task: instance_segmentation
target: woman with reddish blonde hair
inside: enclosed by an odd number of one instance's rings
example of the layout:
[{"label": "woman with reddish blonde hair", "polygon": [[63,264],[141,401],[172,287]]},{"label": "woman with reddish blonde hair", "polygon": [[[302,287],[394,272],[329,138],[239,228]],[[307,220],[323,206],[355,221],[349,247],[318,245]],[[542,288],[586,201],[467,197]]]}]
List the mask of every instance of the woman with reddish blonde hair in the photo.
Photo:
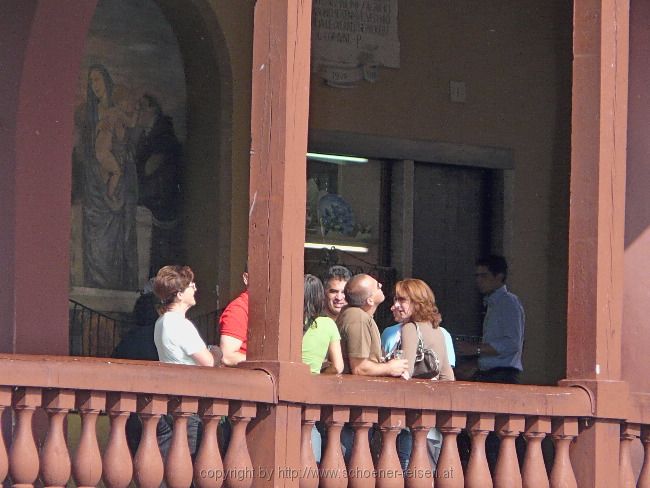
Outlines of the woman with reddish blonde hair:
[{"label": "woman with reddish blonde hair", "polygon": [[[439,358],[439,380],[455,380],[454,374],[450,364],[444,336],[440,327],[442,316],[436,304],[434,295],[431,289],[424,281],[411,278],[396,282],[393,304],[391,308],[394,318],[400,325],[399,338],[393,351],[384,351],[395,357],[395,350],[401,350],[402,357],[408,360],[408,369],[404,376],[407,379],[412,377],[418,348],[419,337],[422,337],[423,347],[433,350]],[[403,470],[407,470],[412,449],[412,435],[408,429],[403,429],[398,436],[397,441],[398,456]],[[442,435],[434,428],[427,433],[427,448],[432,469],[436,469],[442,442]]]},{"label": "woman with reddish blonde hair", "polygon": [[412,377],[414,368],[419,338],[422,338],[423,346],[432,350],[436,353],[440,361],[440,373],[438,380],[454,380],[454,374],[449,362],[444,336],[439,326],[442,321],[442,317],[436,305],[434,295],[430,287],[422,280],[410,278],[396,282],[394,300],[391,310],[396,321],[401,324],[401,335],[400,348],[403,352],[403,357],[409,361],[408,378]]}]

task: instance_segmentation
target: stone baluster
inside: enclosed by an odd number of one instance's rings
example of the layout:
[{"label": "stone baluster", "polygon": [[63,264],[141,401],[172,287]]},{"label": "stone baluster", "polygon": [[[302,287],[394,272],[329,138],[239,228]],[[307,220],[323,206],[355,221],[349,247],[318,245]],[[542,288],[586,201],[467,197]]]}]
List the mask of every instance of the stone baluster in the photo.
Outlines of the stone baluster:
[{"label": "stone baluster", "polygon": [[494,475],[494,488],[513,488],[522,487],[522,482],[515,442],[520,433],[525,430],[525,418],[520,415],[498,415],[495,420],[495,431],[500,439],[499,452]]},{"label": "stone baluster", "polygon": [[107,393],[106,411],[110,418],[111,427],[109,440],[103,458],[103,474],[102,478],[107,488],[127,488],[133,476],[133,464],[126,437],[126,423],[131,412],[136,412],[137,399],[135,393]]},{"label": "stone baluster", "polygon": [[304,405],[302,412],[301,449],[301,475],[299,481],[299,488],[317,488],[319,481],[318,470],[312,444],[312,434],[316,421],[320,419],[320,406]]},{"label": "stone baluster", "polygon": [[465,475],[465,488],[492,488],[493,485],[486,454],[486,439],[489,433],[494,430],[495,422],[495,416],[492,414],[468,414],[467,425],[467,430],[471,437],[471,451]]},{"label": "stone baluster", "polygon": [[463,488],[464,484],[464,476],[457,443],[457,436],[466,425],[466,414],[463,412],[438,412],[437,417],[437,426],[443,436],[443,443],[441,452],[436,470],[435,484],[436,488]]},{"label": "stone baluster", "polygon": [[173,426],[171,444],[165,460],[165,469],[164,467],[165,480],[169,488],[186,488],[191,485],[193,476],[193,469],[190,448],[188,442],[188,422],[191,416],[197,412],[198,408],[198,399],[189,397],[179,397],[172,399],[169,403],[168,413],[173,416]]},{"label": "stone baluster", "polygon": [[248,488],[252,486],[255,478],[255,473],[247,446],[246,435],[246,429],[251,419],[255,417],[257,408],[255,403],[235,401],[230,404],[229,413],[229,418],[232,424],[232,433],[229,446],[224,460],[225,478],[225,485],[229,488]]},{"label": "stone baluster", "polygon": [[328,476],[321,476],[320,483],[320,488],[346,488],[348,483],[346,467],[342,453],[341,442],[341,431],[344,424],[349,418],[349,408],[338,406],[323,407],[321,417],[327,428],[327,444],[321,460],[320,471],[328,474]]},{"label": "stone baluster", "polygon": [[378,420],[378,412],[377,408],[367,407],[369,408],[352,408],[350,414],[350,424],[354,430],[354,442],[348,468],[348,486],[351,488],[363,488],[375,486],[375,479],[374,466],[369,441],[369,430]]},{"label": "stone baluster", "polygon": [[17,417],[15,434],[9,452],[9,469],[13,487],[20,488],[32,487],[39,474],[39,460],[32,427],[32,420],[35,409],[41,404],[41,390],[37,388],[17,388],[13,397],[13,407]]},{"label": "stone baluster", "polygon": [[637,488],[650,488],[650,426],[644,424],[641,428],[641,441],[643,445],[644,451],[644,455],[642,468],[639,477],[637,484]]},{"label": "stone baluster", "polygon": [[412,434],[412,449],[410,458],[408,468],[405,474],[405,484],[406,488],[431,488],[434,478],[434,471],[429,458],[427,442],[427,435],[430,429],[436,425],[436,415],[434,412],[419,410],[409,410],[407,413],[407,422]]},{"label": "stone baluster", "polygon": [[47,434],[41,453],[40,474],[44,487],[66,487],[71,474],[71,463],[64,432],[64,421],[67,414],[75,405],[75,394],[73,390],[61,390],[56,389],[43,391],[43,406],[49,416],[49,422]]},{"label": "stone baluster", "polygon": [[222,417],[228,414],[228,400],[206,399],[199,400],[199,414],[202,418],[203,428],[202,437],[198,452],[194,464],[194,483],[197,488],[220,488],[224,480],[224,474],[222,456],[219,450],[217,434],[218,426]]},{"label": "stone baluster", "polygon": [[381,432],[381,450],[377,465],[376,486],[379,488],[400,488],[404,486],[404,479],[402,470],[397,453],[396,442],[397,436],[401,430],[406,427],[405,416],[405,411],[402,409],[381,409],[379,415],[379,428]]},{"label": "stone baluster", "polygon": [[80,413],[82,424],[81,435],[77,451],[72,464],[73,477],[78,488],[95,487],[99,483],[102,473],[102,462],[96,434],[96,426],[97,418],[101,410],[105,409],[105,393],[93,391],[78,391],[76,397],[76,406]]},{"label": "stone baluster", "polygon": [[543,440],[551,431],[551,419],[547,417],[534,416],[526,419],[526,424],[524,436],[527,442],[522,474],[523,488],[549,488],[549,482],[543,456],[541,444]]},{"label": "stone baluster", "polygon": [[134,472],[134,480],[139,488],[158,488],[163,480],[163,462],[158,445],[156,433],[157,425],[161,415],[167,413],[167,397],[160,395],[138,396],[137,406],[143,425],[142,437],[135,456],[133,464]]},{"label": "stone baluster", "polygon": [[619,455],[619,488],[636,488],[636,481],[631,459],[631,448],[632,442],[636,440],[640,435],[640,425],[623,423],[621,426],[621,435]]},{"label": "stone baluster", "polygon": [[578,435],[578,423],[576,418],[565,417],[567,418],[557,418],[552,420],[552,435],[555,446],[555,456],[550,479],[550,484],[551,488],[577,488],[577,483],[570,460],[569,451],[569,447],[571,443]]},{"label": "stone baluster", "polygon": [[[4,481],[8,473],[9,462],[3,434],[0,429],[0,484]],[[12,388],[8,386],[0,386],[0,428],[1,425],[3,414],[6,407],[10,407],[12,402],[11,398],[12,396]]]}]

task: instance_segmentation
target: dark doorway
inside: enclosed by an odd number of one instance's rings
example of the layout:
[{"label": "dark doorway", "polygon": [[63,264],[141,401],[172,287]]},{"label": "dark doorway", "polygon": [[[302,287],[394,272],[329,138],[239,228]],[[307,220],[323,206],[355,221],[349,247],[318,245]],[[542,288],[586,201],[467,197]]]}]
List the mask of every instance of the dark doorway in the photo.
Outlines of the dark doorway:
[{"label": "dark doorway", "polygon": [[493,199],[491,194],[493,171],[485,169],[424,163],[415,163],[413,246],[413,276],[424,280],[431,286],[436,296],[436,300],[443,316],[443,325],[452,335],[481,335],[482,301],[474,286],[474,263],[480,255],[490,250],[491,242],[492,203]]}]

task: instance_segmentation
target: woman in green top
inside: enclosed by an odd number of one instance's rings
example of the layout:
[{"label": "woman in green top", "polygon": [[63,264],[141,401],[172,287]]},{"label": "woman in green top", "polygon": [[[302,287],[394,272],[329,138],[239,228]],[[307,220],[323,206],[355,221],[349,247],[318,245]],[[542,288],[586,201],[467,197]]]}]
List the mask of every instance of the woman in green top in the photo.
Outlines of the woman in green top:
[{"label": "woman in green top", "polygon": [[[304,278],[304,299],[303,328],[302,361],[309,366],[312,374],[328,373],[339,374],[343,371],[344,365],[341,348],[339,331],[335,323],[331,318],[324,316],[325,302],[325,295],[324,288],[320,279],[307,273]],[[316,462],[320,464],[322,439],[319,430],[314,425],[311,436],[312,447]]]},{"label": "woman in green top", "polygon": [[304,280],[304,301],[303,328],[302,361],[309,365],[310,369],[313,374],[325,373],[340,374],[343,370],[344,365],[342,355],[340,342],[341,338],[335,322],[324,314],[325,304],[325,293],[321,280],[310,274],[306,274]]}]

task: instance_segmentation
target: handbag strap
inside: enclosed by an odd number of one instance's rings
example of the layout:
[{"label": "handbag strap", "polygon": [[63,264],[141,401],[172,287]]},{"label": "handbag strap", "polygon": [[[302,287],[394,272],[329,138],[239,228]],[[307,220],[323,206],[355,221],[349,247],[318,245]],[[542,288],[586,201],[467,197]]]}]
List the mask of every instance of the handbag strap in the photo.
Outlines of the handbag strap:
[{"label": "handbag strap", "polygon": [[423,340],[419,326],[418,322],[413,322],[414,326],[415,325],[418,337],[418,341],[415,358],[416,362],[422,360],[424,356],[424,345]]},{"label": "handbag strap", "polygon": [[[415,326],[418,338],[418,342],[416,351],[415,360],[418,361],[422,360],[424,347],[423,339],[421,333],[419,326],[417,322],[410,322]],[[402,349],[402,338],[400,335],[400,339],[397,344],[394,350],[398,349]]]},{"label": "handbag strap", "polygon": [[420,325],[416,322],[414,322],[414,326],[415,325],[418,337],[418,347],[419,349],[423,349],[424,347],[423,340],[419,326]]}]

